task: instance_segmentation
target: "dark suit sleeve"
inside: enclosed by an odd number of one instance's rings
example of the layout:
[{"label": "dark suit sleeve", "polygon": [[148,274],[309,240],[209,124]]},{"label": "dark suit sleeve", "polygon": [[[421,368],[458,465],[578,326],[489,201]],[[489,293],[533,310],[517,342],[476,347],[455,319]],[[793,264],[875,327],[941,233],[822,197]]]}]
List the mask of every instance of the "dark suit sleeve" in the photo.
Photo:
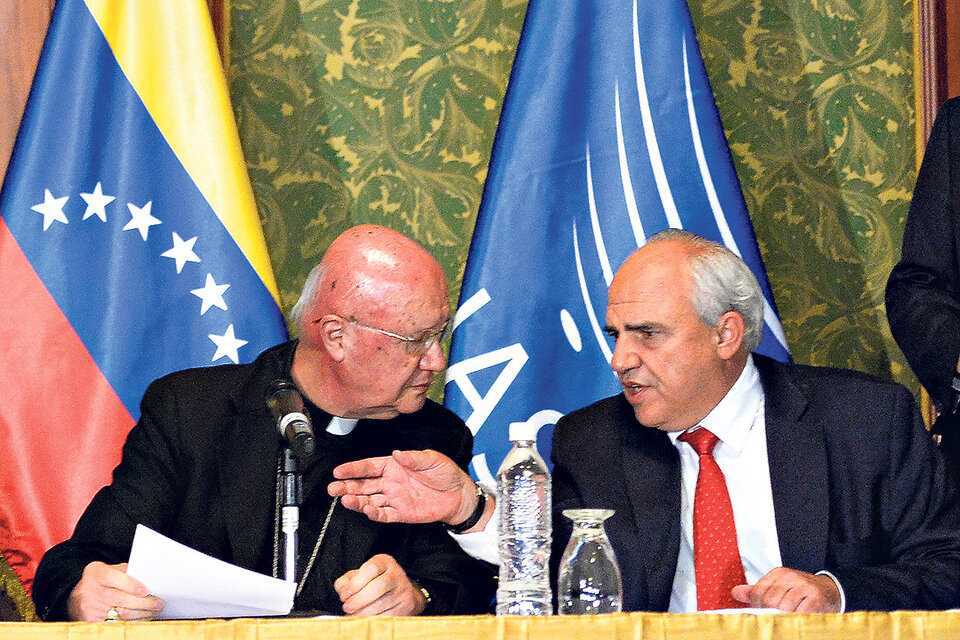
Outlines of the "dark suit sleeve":
[{"label": "dark suit sleeve", "polygon": [[552,548],[550,568],[551,572],[551,585],[556,589],[560,560],[572,533],[572,521],[562,515],[563,510],[584,508],[584,502],[573,473],[569,467],[571,453],[567,434],[572,432],[569,418],[562,418],[555,427],[551,459],[554,465],[551,478],[552,492]]},{"label": "dark suit sleeve", "polygon": [[179,464],[170,434],[160,425],[178,422],[168,418],[176,413],[172,403],[153,384],[146,392],[141,406],[142,417],[130,433],[124,445],[121,462],[114,471],[112,483],[98,492],[81,517],[71,538],[51,548],[42,558],[34,582],[33,595],[38,615],[45,620],[66,620],[66,599],[80,579],[84,568],[91,562],[100,561],[110,564],[127,562],[136,525],[141,523],[162,532],[176,515],[176,497],[178,493]]},{"label": "dark suit sleeve", "polygon": [[957,256],[958,231],[956,227],[960,213],[960,98],[945,103],[936,120],[922,163],[905,227],[901,260],[892,270],[886,289],[886,308],[892,334],[921,382],[939,403],[944,402],[960,352],[960,273]]},{"label": "dark suit sleeve", "polygon": [[[860,437],[871,437],[886,444],[886,463],[870,471],[870,494],[862,498],[875,504],[872,517],[878,521],[871,534],[865,539],[839,539],[832,551],[832,570],[845,590],[848,610],[948,609],[960,606],[960,510],[954,485],[946,475],[942,461],[924,427],[914,400],[907,390],[898,386],[896,400],[885,425],[877,425],[873,434],[860,433]],[[862,462],[852,458],[846,464],[855,465]],[[851,513],[839,516],[855,518],[859,515]],[[853,487],[855,491],[863,492],[865,487]]]},{"label": "dark suit sleeve", "polygon": [[[441,525],[436,524],[409,525],[411,533],[404,560],[399,559],[408,576],[430,591],[432,601],[424,615],[489,613],[496,586],[496,566],[473,558],[466,554]],[[472,456],[472,435],[460,419],[443,408],[434,419],[441,428],[432,438],[433,442],[417,443],[417,447],[428,446],[438,450],[453,460],[466,472]]]},{"label": "dark suit sleeve", "polygon": [[470,557],[464,552],[443,527],[437,524],[410,525],[415,530],[410,537],[409,561],[404,568],[409,577],[427,589],[433,601],[423,615],[437,615],[456,614],[461,615],[489,613],[495,589],[495,566]]}]

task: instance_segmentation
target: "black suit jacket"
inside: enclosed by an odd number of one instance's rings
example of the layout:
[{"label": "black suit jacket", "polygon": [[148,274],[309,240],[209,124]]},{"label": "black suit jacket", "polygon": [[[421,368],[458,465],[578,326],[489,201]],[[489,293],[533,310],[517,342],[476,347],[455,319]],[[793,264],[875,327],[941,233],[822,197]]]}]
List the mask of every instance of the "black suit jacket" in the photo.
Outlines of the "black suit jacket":
[{"label": "black suit jacket", "polygon": [[921,382],[941,407],[946,400],[950,384],[960,355],[960,216],[960,97],[944,102],[937,116],[922,162],[905,226],[901,259],[890,275],[886,291],[886,308],[892,334]]},{"label": "black suit jacket", "polygon": [[[845,590],[848,610],[938,609],[960,606],[960,510],[941,460],[924,429],[913,398],[904,387],[853,372],[782,364],[754,355],[765,394],[765,422],[776,525],[783,566],[812,573],[823,569],[833,572]],[[554,434],[554,568],[570,533],[570,522],[558,514],[565,508],[590,507],[615,509],[606,527],[623,575],[625,610],[665,611],[668,607],[680,541],[680,457],[664,432],[640,425],[622,394],[573,412],[559,421]]]},{"label": "black suit jacket", "polygon": [[[267,385],[279,378],[289,379],[295,341],[265,351],[254,363],[181,371],[154,382],[143,395],[141,418],[128,437],[111,484],[99,491],[83,514],[72,537],[44,554],[36,575],[33,593],[39,615],[45,619],[64,619],[66,599],[87,564],[97,559],[110,564],[127,561],[136,524],[141,523],[193,548],[239,566],[270,574],[273,562],[276,471],[282,443],[264,401]],[[393,556],[406,572],[429,590],[434,600],[428,613],[473,613],[487,611],[494,590],[491,567],[466,556],[440,525],[379,524],[337,505],[317,560],[296,604],[296,609],[341,612],[339,600],[331,585],[336,578],[380,552]],[[354,433],[362,434],[354,459],[388,454],[395,449],[437,449],[465,468],[471,456],[472,436],[461,420],[429,399],[422,410],[389,420],[360,420]],[[324,517],[327,509],[313,509],[305,502],[300,519]]]}]

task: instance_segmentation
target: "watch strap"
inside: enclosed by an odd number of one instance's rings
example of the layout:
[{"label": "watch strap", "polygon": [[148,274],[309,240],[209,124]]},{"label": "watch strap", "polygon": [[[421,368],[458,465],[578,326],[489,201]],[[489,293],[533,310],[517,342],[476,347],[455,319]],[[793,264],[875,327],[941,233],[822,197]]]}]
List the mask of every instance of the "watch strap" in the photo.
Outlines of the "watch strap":
[{"label": "watch strap", "polygon": [[444,524],[445,528],[452,533],[461,534],[468,530],[477,524],[483,515],[486,503],[486,494],[483,488],[479,483],[475,483],[475,487],[478,499],[475,509],[464,521],[457,525]]}]

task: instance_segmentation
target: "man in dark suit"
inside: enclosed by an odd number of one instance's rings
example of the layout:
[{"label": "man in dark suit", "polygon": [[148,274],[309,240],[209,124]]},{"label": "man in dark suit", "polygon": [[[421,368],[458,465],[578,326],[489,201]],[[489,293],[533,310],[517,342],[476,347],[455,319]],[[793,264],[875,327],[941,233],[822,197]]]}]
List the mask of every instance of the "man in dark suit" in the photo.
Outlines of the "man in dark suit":
[{"label": "man in dark suit", "polygon": [[[710,464],[719,468],[732,517],[720,536],[733,546],[738,581],[725,583],[718,601],[799,612],[834,612],[847,610],[948,608],[960,606],[960,510],[940,459],[924,430],[913,399],[905,388],[855,372],[780,364],[751,352],[761,340],[763,302],[759,287],[744,263],[726,248],[683,231],[667,231],[653,237],[620,267],[610,287],[606,329],[617,341],[611,364],[625,391],[561,418],[553,435],[554,564],[570,535],[570,522],[559,516],[563,509],[585,507],[615,509],[606,526],[624,578],[624,610],[683,611],[707,608],[701,601],[711,558],[700,548],[698,528],[721,521],[716,509],[700,519],[699,478]],[[384,520],[450,519],[474,505],[468,481],[440,455],[428,452],[347,464],[336,470],[331,492],[342,496],[345,505]],[[438,499],[420,502],[419,512],[402,501],[403,476],[408,483],[447,488]],[[707,430],[719,438],[711,453],[697,453],[687,440]]]},{"label": "man in dark suit", "polygon": [[[960,378],[960,247],[960,98],[954,98],[944,103],[939,111],[924,154],[904,231],[901,259],[891,272],[886,288],[886,310],[892,334],[919,379],[930,394],[939,410],[950,414],[958,409],[953,381]],[[960,478],[960,417],[948,416],[952,423],[938,425],[944,436],[942,448],[956,478]]]},{"label": "man in dark suit", "polygon": [[297,610],[340,612],[354,615],[485,612],[494,589],[489,569],[462,552],[440,525],[382,525],[343,508],[324,491],[337,463],[387,453],[398,448],[436,448],[466,468],[473,441],[462,420],[425,397],[435,373],[446,367],[440,343],[449,318],[446,283],[441,267],[421,246],[393,230],[365,224],[342,233],[310,276],[295,310],[301,339],[266,350],[254,363],[182,371],[154,381],[143,397],[141,418],[130,434],[111,484],[98,493],[81,518],[71,539],[45,553],[34,581],[34,598],[43,619],[103,620],[108,613],[127,619],[151,618],[160,612],[164,604],[124,571],[136,524],[143,524],[200,551],[262,573],[278,575],[278,478],[283,442],[264,401],[273,381],[291,380],[301,392],[316,430],[317,449],[301,461],[304,500],[300,518]]}]

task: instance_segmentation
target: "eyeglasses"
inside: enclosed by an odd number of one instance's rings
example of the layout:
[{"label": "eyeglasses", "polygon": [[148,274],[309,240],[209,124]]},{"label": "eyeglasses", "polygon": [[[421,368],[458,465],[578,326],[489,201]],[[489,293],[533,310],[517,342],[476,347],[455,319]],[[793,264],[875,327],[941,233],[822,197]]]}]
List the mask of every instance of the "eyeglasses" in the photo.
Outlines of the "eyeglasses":
[{"label": "eyeglasses", "polygon": [[426,330],[416,337],[402,335],[362,323],[354,319],[350,318],[347,322],[398,340],[402,345],[409,355],[421,357],[427,353],[435,344],[444,342],[449,332],[450,324],[448,319],[440,328]]}]

